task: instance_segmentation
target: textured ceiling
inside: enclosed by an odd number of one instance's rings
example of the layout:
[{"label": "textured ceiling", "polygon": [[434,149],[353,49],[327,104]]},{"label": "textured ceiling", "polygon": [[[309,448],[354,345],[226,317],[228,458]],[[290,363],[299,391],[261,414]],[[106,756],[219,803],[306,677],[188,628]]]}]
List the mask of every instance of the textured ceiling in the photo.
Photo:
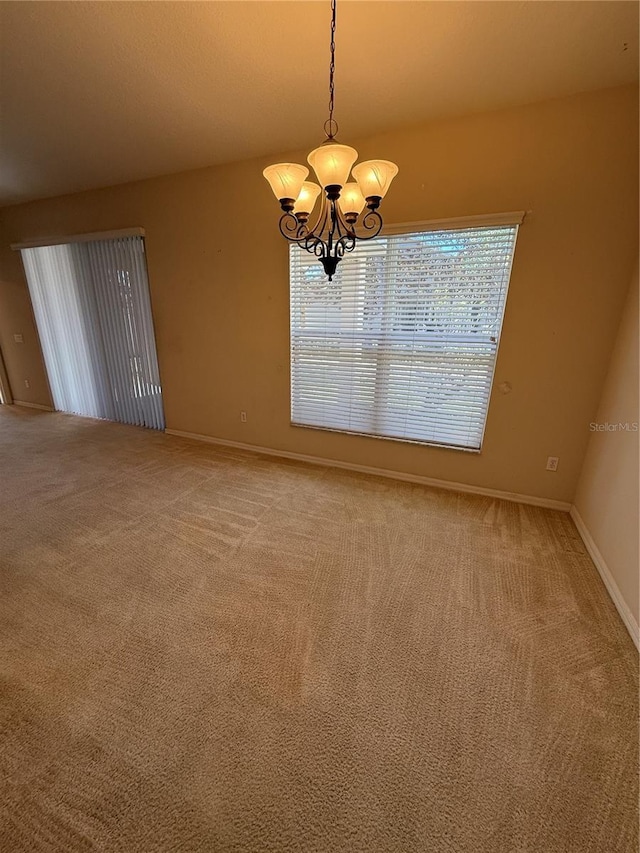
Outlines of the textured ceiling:
[{"label": "textured ceiling", "polygon": [[[326,116],[329,3],[319,0],[208,2],[6,2],[0,2],[2,49],[0,203],[8,204],[318,144]],[[447,2],[340,0],[338,7],[336,106],[342,141],[364,134],[444,116],[487,110],[631,82],[638,79],[638,3],[612,0],[589,2]]]}]

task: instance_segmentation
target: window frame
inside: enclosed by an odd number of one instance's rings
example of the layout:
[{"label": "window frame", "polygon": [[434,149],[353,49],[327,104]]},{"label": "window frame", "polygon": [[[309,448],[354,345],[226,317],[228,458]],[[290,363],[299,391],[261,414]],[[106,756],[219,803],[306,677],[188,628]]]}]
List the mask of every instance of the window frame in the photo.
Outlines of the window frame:
[{"label": "window frame", "polygon": [[[486,407],[478,446],[474,447],[441,442],[436,440],[396,436],[362,431],[340,427],[301,423],[294,420],[293,321],[293,298],[291,268],[291,256],[296,251],[301,251],[297,245],[291,244],[289,258],[290,316],[289,328],[290,366],[289,397],[290,401],[290,426],[298,428],[316,430],[416,445],[478,454],[482,452],[492,397],[504,321],[520,227],[526,215],[526,211],[509,211],[511,212],[414,222],[396,223],[386,225],[377,239],[406,234],[410,235],[428,232],[450,231],[499,227],[515,227],[512,251],[506,277],[504,296],[498,320],[493,361],[488,386],[489,390],[486,400]],[[376,385],[378,380],[376,366]]]}]

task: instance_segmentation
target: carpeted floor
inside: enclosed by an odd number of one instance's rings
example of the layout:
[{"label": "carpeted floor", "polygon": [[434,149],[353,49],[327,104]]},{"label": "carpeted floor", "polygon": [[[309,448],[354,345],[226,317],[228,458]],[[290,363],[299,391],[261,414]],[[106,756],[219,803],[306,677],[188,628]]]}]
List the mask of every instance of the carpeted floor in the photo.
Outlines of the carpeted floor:
[{"label": "carpeted floor", "polygon": [[0,851],[271,853],[630,853],[637,850],[637,655],[567,514],[226,450],[131,427],[0,407]]}]

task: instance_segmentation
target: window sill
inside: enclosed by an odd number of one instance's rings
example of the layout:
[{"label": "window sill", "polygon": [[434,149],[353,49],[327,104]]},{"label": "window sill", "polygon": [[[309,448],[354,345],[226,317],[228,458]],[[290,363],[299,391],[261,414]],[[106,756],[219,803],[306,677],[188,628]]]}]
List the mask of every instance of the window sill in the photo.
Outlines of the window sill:
[{"label": "window sill", "polygon": [[460,451],[471,454],[480,455],[482,450],[482,445],[478,448],[467,447],[465,446],[441,443],[434,441],[427,441],[361,432],[354,430],[350,430],[299,423],[290,420],[290,426],[298,428],[335,433],[348,436],[355,436],[393,442],[447,450]]}]

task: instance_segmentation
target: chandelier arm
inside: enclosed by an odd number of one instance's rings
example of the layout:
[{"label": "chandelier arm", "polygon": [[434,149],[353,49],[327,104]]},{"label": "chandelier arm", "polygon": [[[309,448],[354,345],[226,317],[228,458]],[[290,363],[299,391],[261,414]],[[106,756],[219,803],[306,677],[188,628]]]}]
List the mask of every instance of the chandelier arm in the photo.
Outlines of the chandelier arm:
[{"label": "chandelier arm", "polygon": [[[301,248],[312,254],[314,254],[319,257],[324,256],[324,244],[322,237],[326,226],[327,212],[326,206],[323,199],[323,202],[315,224],[312,229],[306,228],[302,239],[297,241]],[[321,250],[320,255],[318,252],[318,246]]]},{"label": "chandelier arm", "polygon": [[313,234],[308,234],[304,239],[298,242],[301,249],[303,249],[309,253],[320,257],[324,256],[324,243],[320,238]]},{"label": "chandelier arm", "polygon": [[377,210],[369,210],[360,222],[360,224],[365,231],[371,233],[359,233],[356,231],[354,225],[354,236],[358,241],[363,240],[369,240],[378,236],[383,226],[383,219]]},{"label": "chandelier arm", "polygon": [[332,227],[331,232],[332,242],[336,243],[342,240],[346,237],[354,236],[354,232],[352,228],[345,218],[337,201],[332,201]]},{"label": "chandelier arm", "polygon": [[321,206],[316,221],[312,227],[308,228],[309,234],[314,236],[316,239],[320,239],[322,234],[325,230],[330,209],[328,201],[324,195],[321,200]]},{"label": "chandelier arm", "polygon": [[340,242],[340,248],[339,253],[340,257],[343,257],[345,252],[352,252],[355,248],[357,243],[357,239],[354,233],[349,233],[342,238]]},{"label": "chandelier arm", "polygon": [[317,257],[321,259],[327,257],[327,245],[322,239],[317,239],[315,243],[312,248],[309,248],[306,250],[313,254]]},{"label": "chandelier arm", "polygon": [[340,236],[342,240],[347,237],[354,237],[355,233],[352,226],[348,223],[338,206],[338,216]]},{"label": "chandelier arm", "polygon": [[331,227],[329,232],[327,241],[329,254],[334,254],[333,250],[336,239],[339,239],[341,235],[339,227],[339,211],[336,200],[330,200],[331,214]]},{"label": "chandelier arm", "polygon": [[311,229],[307,228],[299,241],[293,238],[302,248],[320,258],[334,257],[339,259],[343,257],[345,251],[352,251],[355,247],[357,238],[353,229],[344,217],[336,201],[324,198],[321,210],[315,225]]},{"label": "chandelier arm", "polygon": [[279,229],[281,234],[290,242],[299,242],[305,239],[307,230],[303,224],[299,223],[295,215],[290,212],[286,212],[280,217],[279,224]]},{"label": "chandelier arm", "polygon": [[[348,240],[355,240],[355,233],[352,226],[349,223],[344,216],[338,203],[335,203],[335,225],[334,232],[336,245],[339,243],[343,248]],[[349,251],[352,249],[346,249]]]}]

